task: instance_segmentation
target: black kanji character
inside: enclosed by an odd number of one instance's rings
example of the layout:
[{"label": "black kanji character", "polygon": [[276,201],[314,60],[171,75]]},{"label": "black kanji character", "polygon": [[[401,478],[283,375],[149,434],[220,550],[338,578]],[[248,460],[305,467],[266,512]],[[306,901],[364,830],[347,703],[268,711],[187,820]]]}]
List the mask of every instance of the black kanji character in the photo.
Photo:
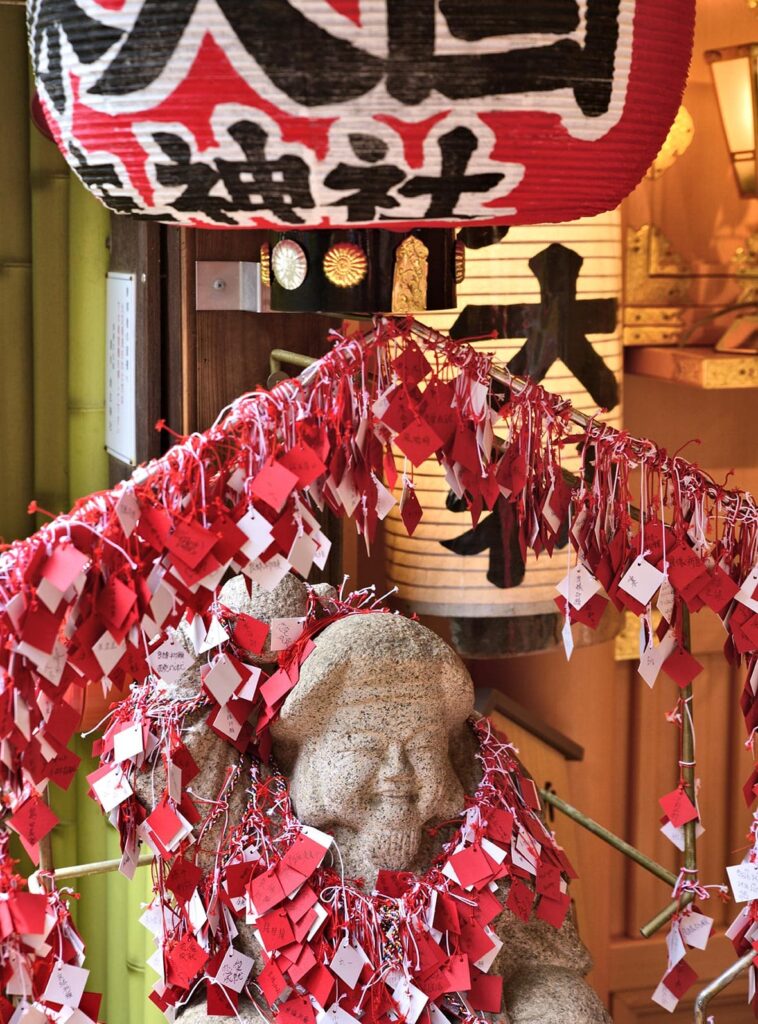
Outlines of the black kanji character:
[{"label": "black kanji character", "polygon": [[[563,38],[540,45],[506,50],[502,52],[440,55],[436,53],[434,0],[411,4],[403,0],[388,0],[388,36],[387,87],[389,94],[408,106],[422,103],[434,89],[451,100],[572,89],[580,109],[587,116],[600,116],[609,110],[618,37],[619,0],[587,0],[583,45],[571,38]],[[474,6],[466,0],[450,0],[440,6],[452,34],[467,40],[479,40],[505,34],[532,33],[537,23],[551,40],[577,26],[578,4],[555,0],[548,5],[508,4],[500,0],[480,0]]]},{"label": "black kanji character", "polygon": [[64,35],[80,61],[86,64],[95,62],[112,46],[122,38],[123,32],[97,22],[87,15],[75,0],[38,0],[30,5],[28,18],[31,50],[36,76],[43,83],[48,96],[58,112],[64,111],[66,98],[62,72],[61,53],[62,39]]},{"label": "black kanji character", "polygon": [[[584,332],[609,332],[615,328],[617,311],[615,300],[576,300],[576,283],[583,261],[579,254],[555,243],[533,257],[528,264],[540,283],[541,303],[536,305],[488,306],[467,305],[449,332],[455,338],[473,337],[494,332],[502,337],[527,337],[526,343],[508,365],[512,373],[526,373],[535,380],[541,380],[556,358],[561,358],[597,402],[610,410],[618,403],[618,389],[615,377],[589,343]],[[519,543],[519,532],[511,504],[507,499],[499,498],[493,511],[470,530],[458,537],[441,543],[456,554],[470,555],[489,550],[488,580],[496,586],[506,588],[518,586],[523,578],[525,569]],[[559,549],[568,544],[568,523],[566,519],[560,526],[555,546]],[[452,511],[463,511],[469,506],[450,492],[446,506]],[[588,483],[595,469],[590,452],[583,461]],[[473,235],[470,240],[477,248],[487,245],[487,236]],[[507,400],[507,390],[493,390],[493,397],[499,404]],[[466,242],[464,230],[457,236]],[[500,240],[493,234],[492,243]]]},{"label": "black kanji character", "polygon": [[130,195],[114,194],[112,189],[123,189],[123,183],[113,163],[91,163],[84,152],[73,143],[69,143],[69,150],[76,163],[72,166],[87,188],[99,196],[109,209],[119,213],[130,214],[139,212],[141,208]]},{"label": "black kanji character", "polygon": [[477,250],[499,242],[506,236],[509,230],[509,226],[505,225],[473,227],[462,228],[457,235],[457,240],[467,248]]},{"label": "black kanji character", "polygon": [[[239,210],[268,210],[282,221],[294,224],[303,223],[303,218],[294,213],[295,209],[312,209],[315,205],[310,190],[308,165],[299,157],[292,155],[284,155],[269,161],[265,153],[267,134],[260,126],[250,122],[242,121],[230,126],[229,133],[245,154],[246,160],[240,161],[216,160],[216,166],[231,197],[233,208]],[[255,203],[252,197],[261,197]]]},{"label": "black kanji character", "polygon": [[[514,588],[522,583],[525,573],[525,564],[520,548],[518,527],[511,502],[502,496],[496,502],[493,510],[473,527],[458,537],[440,542],[443,547],[457,555],[468,556],[489,552],[489,564],[486,578],[492,584],[501,589]],[[468,504],[450,491],[446,504],[449,510],[455,512],[467,511]]]},{"label": "black kanji character", "polygon": [[[239,0],[217,0],[220,8],[245,48],[274,85],[296,103],[308,107],[344,103],[371,92],[385,76],[388,94],[405,105],[419,105],[435,90],[450,100],[572,89],[585,116],[599,116],[609,109],[618,39],[619,0],[587,0],[583,43],[566,36],[579,25],[578,5],[572,0],[551,0],[546,4],[508,4],[500,0],[481,0],[474,6],[466,0],[441,0],[441,12],[452,35],[470,42],[506,35],[543,34],[546,44],[485,53],[439,55],[436,50],[435,0],[387,0],[388,55],[384,60],[319,27],[289,0],[262,0],[242,5]],[[176,50],[196,8],[197,0],[144,0],[133,26],[91,92],[104,95],[125,95],[145,88],[158,79]],[[94,62],[125,35],[120,31],[93,22],[73,0],[38,0],[31,19],[33,50],[39,70],[43,35],[54,60],[50,88],[57,106],[64,101],[60,71],[60,26],[84,63]]]},{"label": "black kanji character", "polygon": [[340,163],[325,177],[324,184],[334,190],[356,190],[351,194],[329,205],[347,207],[347,220],[352,221],[365,221],[375,219],[378,209],[393,209],[399,205],[399,201],[388,192],[406,178],[404,172],[394,165],[381,163],[388,153],[388,146],[379,138],[362,134],[350,134],[349,141],[354,152],[367,166],[356,166]]},{"label": "black kanji character", "polygon": [[487,193],[505,177],[502,173],[484,173],[469,175],[465,173],[470,159],[478,146],[478,140],[470,129],[459,127],[439,137],[442,159],[441,174],[437,176],[416,176],[405,183],[399,190],[402,195],[412,197],[429,194],[433,198],[425,215],[432,220],[455,216],[455,206],[463,193]]},{"label": "black kanji character", "polygon": [[[317,25],[287,0],[257,0],[253,3],[242,3],[238,0],[218,0],[219,7],[245,48],[261,67],[274,85],[297,103],[307,106],[344,102],[369,92],[383,77],[385,66],[384,61],[329,33]],[[179,43],[196,7],[197,0],[145,0],[128,38],[91,91],[99,94],[122,95],[145,88],[160,76]]]},{"label": "black kanji character", "polygon": [[[194,161],[190,146],[180,136],[162,132],[154,134],[153,138],[173,163],[156,165],[157,180],[161,185],[173,186],[184,185],[184,190],[172,205],[178,211],[201,212],[218,223],[236,224],[227,211],[270,211],[285,223],[300,224],[304,220],[295,212],[295,208],[313,208],[314,202],[310,192],[308,166],[298,157],[287,155],[268,161],[264,153],[268,134],[259,126],[250,122],[238,122],[230,127],[229,132],[245,154],[246,160],[234,161],[219,159],[214,164]],[[212,190],[222,182],[230,197],[211,195]]]},{"label": "black kanji character", "polygon": [[559,358],[598,404],[609,411],[618,404],[618,386],[615,376],[589,342],[586,333],[611,333],[616,327],[617,304],[615,299],[577,300],[576,286],[583,259],[574,251],[558,244],[552,244],[529,260],[529,266],[540,283],[541,303],[504,306],[469,305],[459,315],[449,333],[455,338],[471,337],[495,332],[502,337],[514,338],[525,337],[527,341],[507,365],[512,373],[526,375],[537,381],[542,380],[554,362]]},{"label": "black kanji character", "polygon": [[224,212],[230,205],[228,200],[222,197],[210,195],[212,189],[218,184],[221,176],[212,165],[193,160],[192,149],[185,140],[179,136],[171,133],[160,132],[153,135],[154,140],[173,163],[169,164],[156,163],[155,171],[159,184],[171,187],[184,186],[184,190],[172,203],[173,208],[179,212],[202,213],[218,223],[233,225],[235,221]]}]

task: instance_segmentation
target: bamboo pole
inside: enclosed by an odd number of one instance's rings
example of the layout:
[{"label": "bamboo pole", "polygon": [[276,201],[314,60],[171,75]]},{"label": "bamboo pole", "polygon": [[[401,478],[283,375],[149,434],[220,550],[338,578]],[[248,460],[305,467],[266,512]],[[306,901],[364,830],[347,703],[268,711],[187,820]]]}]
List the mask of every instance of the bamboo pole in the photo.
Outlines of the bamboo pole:
[{"label": "bamboo pole", "polygon": [[[36,878],[45,873],[57,883],[63,881],[108,874],[118,871],[122,859],[118,858],[55,869],[46,869],[41,865],[38,872],[34,873],[30,878]],[[138,861],[138,866],[145,866],[153,863],[154,857],[152,853],[142,855]]]},{"label": "bamboo pole", "polygon": [[[692,683],[682,689],[682,750],[680,770],[685,790],[692,803],[696,805],[695,778],[694,714],[694,705]],[[673,900],[652,919],[639,929],[644,938],[649,938],[669,921],[677,913],[689,906],[695,899],[694,893],[687,892],[678,898]],[[697,831],[697,818],[683,825],[685,846],[684,855],[684,868],[691,881],[697,880],[697,855],[696,851]],[[691,647],[691,626],[689,610],[683,604],[682,613],[682,634],[681,639],[684,649],[689,651]]]},{"label": "bamboo pole", "polygon": [[[69,499],[68,430],[68,292],[69,172],[65,161],[55,145],[33,127],[30,134],[31,192],[33,349],[34,425],[34,497],[43,508],[57,512],[67,509]],[[45,520],[40,512],[37,526]]]},{"label": "bamboo pole", "polygon": [[24,10],[2,7],[0,11],[0,93],[3,97],[3,109],[0,121],[0,330],[0,375],[3,391],[0,407],[0,471],[0,537],[9,540],[27,535],[31,526],[26,509],[33,496],[32,335],[31,295],[31,215],[29,197],[29,128]]},{"label": "bamboo pole", "polygon": [[574,821],[583,828],[590,832],[664,882],[672,886],[676,883],[677,876],[630,844],[576,808],[559,798],[553,792],[540,789],[540,796],[546,802]]},{"label": "bamboo pole", "polygon": [[68,372],[69,466],[69,504],[86,494],[100,491],[108,486],[108,463],[104,445],[105,431],[105,347],[106,279],[109,256],[107,245],[110,223],[108,211],[88,192],[74,175],[69,178],[69,349]]}]

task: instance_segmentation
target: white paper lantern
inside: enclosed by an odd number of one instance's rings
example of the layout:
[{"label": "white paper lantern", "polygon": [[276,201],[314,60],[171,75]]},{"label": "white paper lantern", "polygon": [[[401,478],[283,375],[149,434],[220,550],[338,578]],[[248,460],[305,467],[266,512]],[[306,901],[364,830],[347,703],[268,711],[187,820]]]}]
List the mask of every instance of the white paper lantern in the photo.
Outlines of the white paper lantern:
[{"label": "white paper lantern", "polygon": [[[418,613],[460,618],[541,614],[555,612],[555,585],[568,570],[568,549],[555,552],[554,557],[528,555],[525,580],[517,587],[502,590],[487,581],[488,554],[461,556],[446,550],[439,542],[458,537],[471,527],[470,515],[447,511],[445,503],[449,487],[436,461],[429,460],[411,474],[425,515],[410,538],[395,507],[386,521],[386,551],[388,583],[398,586],[401,598]],[[513,228],[503,241],[479,250],[466,250],[466,278],[459,286],[459,311],[469,304],[510,304],[539,302],[541,289],[527,261],[554,242],[577,252],[584,260],[577,282],[577,299],[616,299],[620,304],[622,293],[622,227],[618,210],[595,217],[564,224]],[[597,412],[597,404],[561,362],[554,363],[543,382],[545,388],[570,399],[578,410],[590,414]],[[620,383],[623,369],[622,339],[619,316],[616,330],[609,334],[588,334],[588,339]],[[477,349],[495,352],[499,361],[506,364],[524,344],[523,337],[475,342]],[[425,315],[426,322],[440,330],[448,330],[457,318],[457,312]],[[579,457],[570,448],[563,451],[563,466],[574,473],[579,471]],[[621,426],[622,408],[620,403],[603,419],[615,427]]]}]

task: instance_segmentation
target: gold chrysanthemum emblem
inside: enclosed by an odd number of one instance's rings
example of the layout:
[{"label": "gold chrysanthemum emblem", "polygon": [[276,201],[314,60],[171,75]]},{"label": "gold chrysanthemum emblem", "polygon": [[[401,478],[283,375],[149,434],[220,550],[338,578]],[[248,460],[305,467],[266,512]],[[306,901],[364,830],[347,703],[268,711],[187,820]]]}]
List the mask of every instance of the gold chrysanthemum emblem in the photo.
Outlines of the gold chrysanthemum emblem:
[{"label": "gold chrysanthemum emblem", "polygon": [[361,283],[366,276],[368,265],[366,254],[359,246],[352,243],[336,243],[326,253],[323,260],[323,266],[324,274],[331,283],[340,288],[346,288],[353,287]]}]

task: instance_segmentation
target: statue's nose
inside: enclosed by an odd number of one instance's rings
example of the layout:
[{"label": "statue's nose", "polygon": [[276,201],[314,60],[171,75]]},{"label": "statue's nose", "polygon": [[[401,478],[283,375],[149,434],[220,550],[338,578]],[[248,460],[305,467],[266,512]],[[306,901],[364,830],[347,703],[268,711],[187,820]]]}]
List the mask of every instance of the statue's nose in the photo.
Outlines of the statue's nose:
[{"label": "statue's nose", "polygon": [[381,776],[383,781],[397,786],[404,785],[411,791],[415,777],[413,767],[404,744],[399,742],[390,742],[387,748],[386,755],[382,767]]}]

